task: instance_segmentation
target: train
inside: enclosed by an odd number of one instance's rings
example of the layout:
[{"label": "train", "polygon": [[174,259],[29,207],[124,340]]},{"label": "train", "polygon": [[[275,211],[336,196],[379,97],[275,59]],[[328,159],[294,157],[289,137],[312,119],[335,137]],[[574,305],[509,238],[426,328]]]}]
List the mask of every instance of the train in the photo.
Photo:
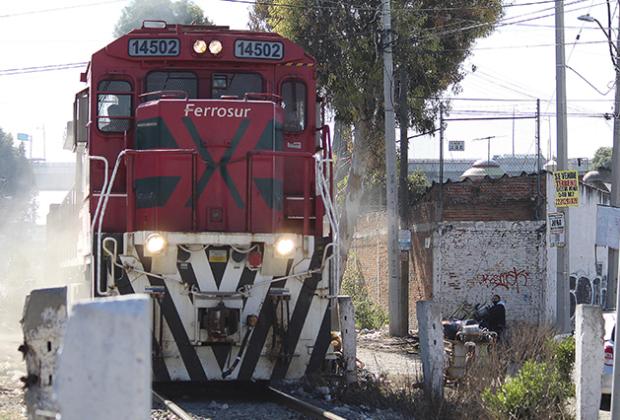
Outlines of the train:
[{"label": "train", "polygon": [[85,87],[75,95],[73,121],[68,124],[67,146],[76,153],[76,186],[63,203],[52,207],[48,216],[48,233],[54,255],[72,287],[31,291],[24,312],[25,351],[32,383],[47,377],[41,370],[42,353],[56,347],[59,332],[40,338],[40,312],[53,301],[63,320],[71,300],[145,293],[152,302],[152,352],[153,382],[269,381],[300,378],[319,369],[335,357],[333,334],[339,279],[337,222],[333,198],[331,140],[316,82],[317,61],[297,44],[277,34],[237,30],[226,27],[169,24],[161,21],[145,21],[141,27],[123,35],[93,54],[86,71],[79,76]]}]

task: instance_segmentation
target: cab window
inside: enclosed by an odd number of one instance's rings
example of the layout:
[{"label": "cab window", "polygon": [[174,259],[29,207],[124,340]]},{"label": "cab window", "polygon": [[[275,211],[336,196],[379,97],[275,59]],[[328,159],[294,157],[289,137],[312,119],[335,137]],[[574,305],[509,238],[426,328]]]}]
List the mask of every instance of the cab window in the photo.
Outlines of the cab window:
[{"label": "cab window", "polygon": [[[148,93],[162,91],[184,91],[190,99],[197,98],[198,86],[198,80],[196,74],[189,72],[184,72],[172,71],[168,72],[162,71],[156,71],[148,74],[146,78],[146,92]],[[147,99],[151,100],[155,98],[149,94]]]},{"label": "cab window", "polygon": [[97,123],[99,130],[106,132],[121,132],[128,131],[131,125],[132,105],[132,91],[130,83],[126,81],[114,80],[104,80],[98,83],[97,106]]},{"label": "cab window", "polygon": [[302,81],[292,80],[288,80],[282,83],[281,92],[285,114],[284,130],[290,132],[300,132],[304,130],[306,126],[306,86]]},{"label": "cab window", "polygon": [[263,92],[262,82],[262,78],[260,75],[251,73],[214,73],[212,76],[212,90],[211,95],[213,99],[218,99],[224,96],[231,96],[241,98],[243,98],[246,93],[259,93]]}]

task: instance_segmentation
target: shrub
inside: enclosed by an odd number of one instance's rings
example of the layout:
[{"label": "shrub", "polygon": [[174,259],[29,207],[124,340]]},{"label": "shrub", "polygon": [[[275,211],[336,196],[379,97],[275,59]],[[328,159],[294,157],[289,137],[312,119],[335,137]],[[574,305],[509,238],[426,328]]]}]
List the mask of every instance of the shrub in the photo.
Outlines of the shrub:
[{"label": "shrub", "polygon": [[342,287],[342,293],[350,295],[355,308],[356,328],[378,329],[387,323],[388,317],[385,310],[371,300],[362,275],[356,255],[352,252],[347,259],[347,265],[343,276]]},{"label": "shrub", "polygon": [[482,393],[482,399],[485,407],[494,418],[503,419],[529,419],[564,418],[571,418],[566,409],[566,402],[572,392],[571,384],[563,379],[559,369],[555,366],[545,362],[530,361],[525,362],[516,376],[506,380],[504,384],[497,388],[495,392],[488,388]]},{"label": "shrub", "polygon": [[551,341],[550,345],[553,361],[557,367],[563,380],[570,382],[572,380],[571,376],[575,359],[575,340],[574,336],[570,336],[557,341]]}]

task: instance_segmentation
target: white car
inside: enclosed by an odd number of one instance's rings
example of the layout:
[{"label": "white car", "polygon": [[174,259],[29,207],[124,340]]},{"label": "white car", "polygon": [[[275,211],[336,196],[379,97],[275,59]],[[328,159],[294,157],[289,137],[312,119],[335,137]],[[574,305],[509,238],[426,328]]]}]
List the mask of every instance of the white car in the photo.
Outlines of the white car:
[{"label": "white car", "polygon": [[601,392],[604,396],[611,395],[612,389],[613,366],[614,348],[614,337],[612,337],[612,333],[615,327],[616,321],[615,316],[615,312],[604,312],[603,316],[604,318],[604,327],[605,331],[604,340],[604,356],[602,373]]}]

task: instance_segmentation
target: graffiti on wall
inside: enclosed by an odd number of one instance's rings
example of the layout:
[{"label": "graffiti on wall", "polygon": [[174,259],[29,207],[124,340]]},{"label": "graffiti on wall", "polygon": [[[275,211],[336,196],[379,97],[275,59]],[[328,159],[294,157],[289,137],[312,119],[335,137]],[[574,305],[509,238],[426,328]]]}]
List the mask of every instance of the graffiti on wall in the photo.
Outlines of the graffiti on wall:
[{"label": "graffiti on wall", "polygon": [[579,276],[573,273],[570,277],[570,309],[571,317],[574,317],[576,306],[578,304],[591,304],[604,306],[606,297],[606,292],[607,280],[605,275],[603,278],[597,277],[591,279],[585,276]]},{"label": "graffiti on wall", "polygon": [[501,288],[507,291],[513,290],[519,293],[522,287],[527,287],[530,273],[525,270],[520,270],[514,267],[511,270],[498,273],[485,273],[477,274],[472,280],[468,282],[471,285],[481,285],[492,289],[493,290]]}]

